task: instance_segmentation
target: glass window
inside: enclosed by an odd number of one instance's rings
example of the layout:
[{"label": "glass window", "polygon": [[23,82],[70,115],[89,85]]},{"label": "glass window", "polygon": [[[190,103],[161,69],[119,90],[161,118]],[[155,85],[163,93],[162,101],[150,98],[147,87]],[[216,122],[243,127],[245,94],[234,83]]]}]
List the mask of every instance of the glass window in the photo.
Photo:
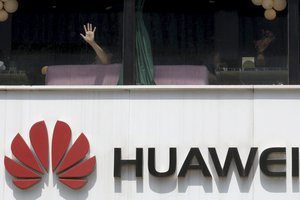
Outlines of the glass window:
[{"label": "glass window", "polygon": [[[86,35],[84,25],[86,25],[86,31],[93,31],[95,26],[94,39],[97,44],[106,54],[109,63],[122,63],[122,26],[123,0],[88,0],[80,2],[75,2],[64,0],[25,0],[18,0],[18,9],[12,13],[8,13],[8,19],[2,19],[0,23],[0,61],[3,63],[0,68],[0,85],[14,85],[18,84],[41,85],[45,84],[45,70],[44,65],[49,67],[60,65],[76,66],[81,65],[97,64],[103,62],[107,64],[104,57],[104,61],[100,59],[97,51],[91,43],[85,40]],[[6,11],[4,7],[1,11]],[[87,26],[88,22],[92,25]]]},{"label": "glass window", "polygon": [[[265,16],[266,9],[261,5],[254,5],[256,1],[246,0],[233,0],[229,1],[217,0],[196,1],[192,0],[164,0],[165,4],[161,5],[158,0],[145,0],[143,11],[144,22],[148,31],[151,45],[154,69],[154,79],[162,73],[158,68],[164,66],[173,67],[173,73],[177,70],[186,67],[186,71],[179,76],[175,74],[173,78],[177,77],[180,79],[191,79],[195,78],[195,67],[201,68],[205,67],[209,73],[204,76],[200,76],[201,80],[208,78],[207,84],[288,84],[287,42],[288,44],[287,7],[279,11],[268,10]],[[183,82],[178,80],[178,82],[189,83],[189,81]],[[195,81],[196,84],[200,82]]]},{"label": "glass window", "polygon": [[[299,42],[299,30],[294,28],[295,23],[299,23],[299,1],[290,1],[287,7],[287,0],[205,0],[201,1],[189,0],[164,0],[164,4],[157,0],[89,0],[79,3],[71,3],[66,0],[5,0],[0,0],[0,85],[22,84],[29,85],[58,84],[141,84],[145,85],[176,84],[215,84],[219,85],[230,84],[295,84],[299,75],[299,45],[293,45],[292,40]],[[20,2],[14,11],[14,5],[5,6],[6,2]],[[103,68],[95,69],[100,63]],[[90,41],[93,37],[96,44]],[[96,28],[94,35],[90,35]]]}]

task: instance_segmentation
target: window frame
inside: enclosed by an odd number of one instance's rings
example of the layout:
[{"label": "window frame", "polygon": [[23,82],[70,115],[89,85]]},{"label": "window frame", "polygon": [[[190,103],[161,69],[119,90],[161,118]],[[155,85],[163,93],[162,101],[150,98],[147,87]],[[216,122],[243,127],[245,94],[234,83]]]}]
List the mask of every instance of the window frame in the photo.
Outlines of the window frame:
[{"label": "window frame", "polygon": [[289,0],[288,5],[288,57],[288,64],[287,62],[289,73],[289,85],[298,84],[300,83],[300,79],[299,58],[299,28],[299,1],[297,0]]},{"label": "window frame", "polygon": [[135,24],[135,0],[124,0],[123,17],[123,84],[126,85],[135,85],[135,54],[135,46],[136,38],[135,40],[136,35]]}]

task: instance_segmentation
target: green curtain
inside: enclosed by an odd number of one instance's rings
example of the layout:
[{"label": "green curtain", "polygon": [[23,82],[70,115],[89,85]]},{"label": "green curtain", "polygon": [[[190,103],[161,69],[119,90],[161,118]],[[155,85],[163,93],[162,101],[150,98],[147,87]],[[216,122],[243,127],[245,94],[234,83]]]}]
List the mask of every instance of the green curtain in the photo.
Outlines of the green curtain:
[{"label": "green curtain", "polygon": [[136,0],[136,84],[139,85],[153,85],[155,84],[154,79],[154,75],[153,59],[152,54],[151,45],[148,32],[144,23],[142,8],[143,10],[144,1],[146,0]]},{"label": "green curtain", "polygon": [[123,72],[123,63],[120,68],[119,78],[118,81],[117,85],[124,85]]},{"label": "green curtain", "polygon": [[[153,60],[151,47],[151,43],[150,41],[148,32],[144,23],[143,15],[143,11],[142,11],[144,3],[144,0],[136,0],[136,51],[135,49],[136,55],[136,74],[135,72],[136,85],[155,85],[154,78],[154,73]],[[122,65],[119,78],[118,85],[123,85],[123,67]]]}]

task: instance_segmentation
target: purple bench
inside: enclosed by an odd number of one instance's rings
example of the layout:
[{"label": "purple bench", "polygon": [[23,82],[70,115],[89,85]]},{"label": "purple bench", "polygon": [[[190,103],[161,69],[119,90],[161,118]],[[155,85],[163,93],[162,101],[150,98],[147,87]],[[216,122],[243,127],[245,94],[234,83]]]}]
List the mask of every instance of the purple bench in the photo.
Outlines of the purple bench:
[{"label": "purple bench", "polygon": [[[117,85],[118,81],[121,64],[97,65],[93,65],[90,64],[86,65],[57,65],[49,66],[46,75],[45,85]],[[155,65],[154,68],[154,80],[157,85],[204,85],[208,84],[208,79],[209,73],[206,66],[200,65]]]},{"label": "purple bench", "polygon": [[200,65],[157,65],[155,66],[154,67],[154,79],[156,84],[159,85],[207,85],[208,83],[209,71],[208,71],[206,66]]}]

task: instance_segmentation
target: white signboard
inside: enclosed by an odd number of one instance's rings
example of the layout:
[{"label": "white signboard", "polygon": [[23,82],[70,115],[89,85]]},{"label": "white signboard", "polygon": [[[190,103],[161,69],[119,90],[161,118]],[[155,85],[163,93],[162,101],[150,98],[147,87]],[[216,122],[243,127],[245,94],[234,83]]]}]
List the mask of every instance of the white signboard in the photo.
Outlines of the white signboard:
[{"label": "white signboard", "polygon": [[[277,89],[246,86],[241,88],[204,87],[166,88],[145,87],[78,88],[52,88],[4,89],[0,91],[0,129],[1,159],[0,167],[2,175],[0,199],[10,200],[54,199],[81,200],[86,199],[147,200],[170,199],[248,200],[258,200],[265,199],[280,200],[284,199],[298,200],[300,196],[299,169],[300,128],[299,124],[300,108],[300,90],[296,88],[292,89]],[[5,165],[5,158],[24,165],[20,159],[29,159],[21,156],[26,151],[20,147],[21,140],[17,138],[18,132],[28,146],[38,164],[43,170],[43,174],[36,172],[42,179],[27,189],[26,177],[16,177],[10,172],[16,173],[17,168],[13,166],[11,171]],[[68,170],[76,167],[87,143],[89,144],[88,153],[83,162],[95,156],[95,168],[83,178],[76,174],[85,171],[80,169],[68,178],[64,178],[51,168],[55,159],[60,161],[60,165],[65,162]],[[55,127],[59,121],[70,127],[71,139],[66,151],[65,157],[82,133],[85,137],[79,142],[82,146],[76,150],[69,162],[54,158],[58,155],[66,129],[60,128],[55,137]],[[43,148],[45,137],[33,137],[42,141],[31,141],[30,134],[32,128],[38,121],[45,124],[49,144],[48,148]],[[48,161],[48,172],[43,168],[43,164],[39,159],[39,151]],[[88,180],[80,189],[72,189],[67,183],[78,184],[82,180]],[[35,146],[49,151],[34,150]],[[21,189],[15,185],[19,184],[26,188]],[[60,179],[69,179],[64,184]],[[20,153],[20,158],[12,152]],[[44,129],[36,133],[41,133]]]}]

